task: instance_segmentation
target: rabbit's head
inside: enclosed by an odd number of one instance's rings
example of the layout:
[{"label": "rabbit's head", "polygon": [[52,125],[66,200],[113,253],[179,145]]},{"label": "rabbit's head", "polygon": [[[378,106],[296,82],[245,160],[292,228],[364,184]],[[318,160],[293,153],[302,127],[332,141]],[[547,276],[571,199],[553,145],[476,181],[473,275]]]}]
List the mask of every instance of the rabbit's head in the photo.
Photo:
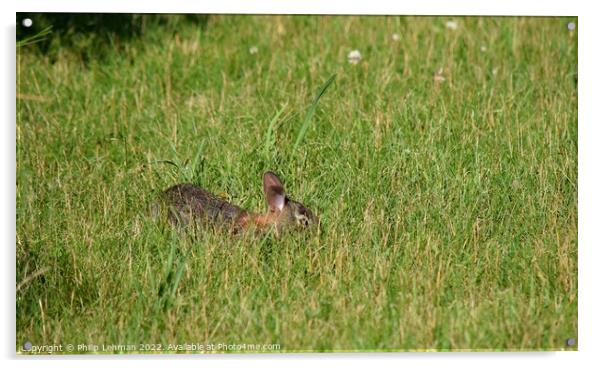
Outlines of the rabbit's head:
[{"label": "rabbit's head", "polygon": [[286,228],[306,228],[319,222],[319,219],[306,207],[302,204],[291,199],[286,196],[283,184],[275,173],[268,171],[263,176],[263,189],[267,203],[270,211],[264,217],[266,225],[270,224],[275,225],[278,230]]}]

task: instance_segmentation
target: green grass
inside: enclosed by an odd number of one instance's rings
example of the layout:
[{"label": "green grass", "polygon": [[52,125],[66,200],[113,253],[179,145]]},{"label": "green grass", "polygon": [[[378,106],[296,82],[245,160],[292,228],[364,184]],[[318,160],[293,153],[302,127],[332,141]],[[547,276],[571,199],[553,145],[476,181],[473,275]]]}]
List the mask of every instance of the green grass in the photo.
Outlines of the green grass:
[{"label": "green grass", "polygon": [[[17,146],[16,343],[51,344],[225,343],[280,344],[280,351],[567,349],[565,339],[577,337],[577,31],[567,31],[568,18],[457,18],[459,29],[448,30],[445,18],[413,17],[291,17],[211,16],[205,29],[184,22],[147,29],[138,37],[104,46],[87,45],[84,37],[62,49],[58,40],[44,55],[31,45],[20,47],[17,54]],[[281,237],[229,236],[215,229],[186,234],[150,217],[148,207],[163,188],[189,180],[247,208],[264,212],[260,175],[268,169],[279,173],[291,197],[304,203],[322,218],[320,230]],[[310,111],[319,89],[335,73],[336,79]],[[363,54],[359,65],[348,64],[346,55],[355,48]],[[440,68],[445,81],[435,82],[433,76]]]}]

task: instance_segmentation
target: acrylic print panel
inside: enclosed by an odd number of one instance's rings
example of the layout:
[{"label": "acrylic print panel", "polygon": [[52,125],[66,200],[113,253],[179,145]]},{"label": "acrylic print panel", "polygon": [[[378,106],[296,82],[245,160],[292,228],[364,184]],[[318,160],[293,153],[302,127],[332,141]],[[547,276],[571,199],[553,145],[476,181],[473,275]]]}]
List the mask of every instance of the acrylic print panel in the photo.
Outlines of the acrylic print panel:
[{"label": "acrylic print panel", "polygon": [[259,16],[18,13],[17,24],[16,350],[19,354],[210,353],[254,353],[388,351],[577,350],[577,18],[560,17]]}]

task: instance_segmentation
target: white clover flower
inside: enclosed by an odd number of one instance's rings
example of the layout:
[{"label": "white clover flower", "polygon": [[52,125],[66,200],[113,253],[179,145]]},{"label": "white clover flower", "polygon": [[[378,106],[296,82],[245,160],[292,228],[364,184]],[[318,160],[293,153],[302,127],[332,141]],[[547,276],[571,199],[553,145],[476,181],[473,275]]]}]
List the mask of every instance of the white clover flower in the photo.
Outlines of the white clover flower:
[{"label": "white clover flower", "polygon": [[392,34],[392,40],[395,41],[399,41],[401,40],[401,36],[397,33],[393,33],[395,34]]},{"label": "white clover flower", "polygon": [[258,53],[258,48],[255,46],[253,46],[249,48],[249,53],[253,55]]},{"label": "white clover flower", "polygon": [[576,27],[575,23],[573,22],[569,22],[567,25],[567,27],[569,31],[573,31]]},{"label": "white clover flower", "polygon": [[352,50],[348,55],[348,62],[352,64],[358,64],[361,59],[361,55],[360,51],[356,49],[357,50]]},{"label": "white clover flower", "polygon": [[24,18],[22,22],[23,26],[28,28],[32,26],[33,22],[30,18]]},{"label": "white clover flower", "polygon": [[458,28],[458,23],[456,21],[452,20],[448,21],[447,20],[446,24],[445,24],[448,29],[455,30]]}]

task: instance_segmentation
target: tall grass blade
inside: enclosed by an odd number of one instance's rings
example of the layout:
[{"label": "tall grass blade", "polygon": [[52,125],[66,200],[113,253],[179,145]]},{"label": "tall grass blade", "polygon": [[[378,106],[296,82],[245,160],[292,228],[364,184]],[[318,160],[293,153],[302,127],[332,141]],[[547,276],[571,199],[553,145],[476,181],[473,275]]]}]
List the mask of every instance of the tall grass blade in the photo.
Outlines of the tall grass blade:
[{"label": "tall grass blade", "polygon": [[265,143],[264,150],[266,155],[268,155],[270,151],[271,151],[273,147],[275,142],[274,133],[274,128],[279,118],[286,108],[288,106],[285,104],[274,116],[270,122],[268,128],[267,132],[266,130]]},{"label": "tall grass blade", "polygon": [[336,74],[333,74],[320,88],[317,94],[309,108],[301,127],[294,145],[293,150],[296,150],[303,139],[309,127],[309,125],[317,107],[317,105],[320,99],[324,94],[327,89],[332,83],[336,77]]},{"label": "tall grass blade", "polygon": [[52,33],[52,26],[48,26],[36,34],[32,36],[23,39],[17,42],[16,47],[20,48],[24,46],[33,44],[44,41],[49,34]]}]

